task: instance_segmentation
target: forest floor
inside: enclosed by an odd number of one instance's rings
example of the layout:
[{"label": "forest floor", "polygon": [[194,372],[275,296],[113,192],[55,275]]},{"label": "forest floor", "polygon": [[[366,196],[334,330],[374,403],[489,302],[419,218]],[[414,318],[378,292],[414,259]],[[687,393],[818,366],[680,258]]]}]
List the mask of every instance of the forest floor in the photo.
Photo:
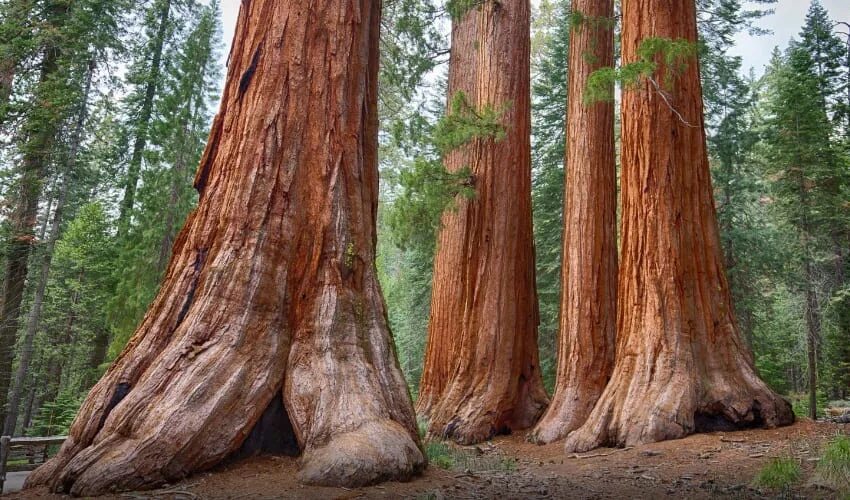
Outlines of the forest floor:
[{"label": "forest floor", "polygon": [[[688,438],[625,449],[602,449],[579,455],[565,455],[562,442],[540,447],[526,442],[523,435],[504,436],[477,447],[454,448],[442,459],[444,468],[432,465],[422,477],[407,483],[386,483],[374,487],[351,489],[309,487],[298,484],[295,477],[298,466],[296,458],[260,457],[222,467],[160,490],[116,497],[127,499],[265,499],[288,498],[325,500],[410,498],[415,499],[533,499],[554,498],[587,499],[632,498],[648,499],[663,498],[831,498],[846,499],[850,496],[817,484],[815,467],[825,442],[839,433],[850,434],[850,425],[819,423],[804,420],[788,428],[694,435]],[[790,492],[760,490],[752,486],[754,477],[773,459],[792,457],[802,464],[803,478]],[[44,498],[44,490],[13,495],[8,498]]]}]

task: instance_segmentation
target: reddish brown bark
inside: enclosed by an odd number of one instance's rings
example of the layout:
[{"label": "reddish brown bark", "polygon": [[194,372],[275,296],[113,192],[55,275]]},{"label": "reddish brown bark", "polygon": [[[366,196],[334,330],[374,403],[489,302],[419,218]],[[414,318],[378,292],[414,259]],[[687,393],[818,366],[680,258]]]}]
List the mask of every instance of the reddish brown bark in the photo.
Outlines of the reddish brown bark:
[{"label": "reddish brown bark", "polygon": [[[698,63],[691,59],[682,73],[671,80],[668,93],[662,95],[649,79],[623,94],[622,117],[623,128],[622,143],[623,242],[619,280],[618,334],[616,364],[611,380],[585,425],[568,436],[566,446],[569,451],[581,451],[604,445],[622,446],[677,438],[696,432],[760,426],[773,427],[794,421],[790,405],[769,389],[757,375],[750,352],[736,325],[721,251],[706,150]],[[695,0],[623,0],[623,63],[636,62],[638,46],[649,36],[697,41]],[[663,70],[655,77],[658,83],[666,81]]]},{"label": "reddish brown bark", "polygon": [[561,304],[557,379],[552,403],[530,437],[541,445],[561,439],[584,423],[607,384],[614,365],[617,264],[616,225],[616,171],[614,149],[614,102],[585,103],[585,92],[589,77],[595,70],[614,65],[613,28],[614,0],[573,0],[570,7],[585,18],[584,22],[573,27],[570,40],[569,67],[569,107],[567,129],[566,189],[565,200]]},{"label": "reddish brown bark", "polygon": [[488,106],[507,110],[501,118],[507,133],[502,141],[480,138],[446,156],[446,168],[452,172],[468,166],[474,175],[476,198],[458,201],[458,208],[444,214],[436,254],[432,305],[425,365],[420,389],[419,410],[429,418],[429,433],[467,444],[482,441],[500,433],[532,426],[548,404],[540,373],[537,348],[538,315],[535,285],[530,189],[530,131],[529,6],[527,0],[512,0],[504,2],[487,1],[471,9],[454,23],[448,88],[450,100],[458,92],[464,93],[470,106],[480,110]]},{"label": "reddish brown bark", "polygon": [[84,495],[157,486],[209,468],[238,451],[251,433],[251,442],[286,441],[287,434],[261,435],[264,428],[287,429],[290,425],[302,453],[300,479],[315,484],[358,485],[391,478],[406,479],[424,467],[412,405],[393,350],[375,267],[377,192],[377,75],[380,2],[370,1],[255,0],[242,3],[224,96],[196,180],[201,200],[178,237],[162,288],[128,346],[87,397],[59,454],[29,478],[26,486],[48,485],[52,490]]}]

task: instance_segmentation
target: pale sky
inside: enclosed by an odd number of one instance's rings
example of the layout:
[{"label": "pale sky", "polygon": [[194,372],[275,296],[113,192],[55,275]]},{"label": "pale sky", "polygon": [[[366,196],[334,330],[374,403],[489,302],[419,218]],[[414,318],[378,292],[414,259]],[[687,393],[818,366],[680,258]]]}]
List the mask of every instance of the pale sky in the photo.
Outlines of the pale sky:
[{"label": "pale sky", "polygon": [[[797,36],[804,21],[805,14],[810,4],[809,0],[780,0],[775,6],[776,13],[759,21],[759,26],[772,31],[771,35],[754,37],[744,34],[738,36],[736,46],[732,49],[732,53],[743,57],[743,66],[746,71],[753,66],[759,74],[763,71],[763,67],[768,63],[772,50],[776,46],[784,49],[791,38]],[[241,0],[221,0],[223,15],[224,39],[225,46],[224,57],[226,57],[231,42]],[[828,9],[833,20],[850,22],[850,0],[821,0],[822,4]]]}]

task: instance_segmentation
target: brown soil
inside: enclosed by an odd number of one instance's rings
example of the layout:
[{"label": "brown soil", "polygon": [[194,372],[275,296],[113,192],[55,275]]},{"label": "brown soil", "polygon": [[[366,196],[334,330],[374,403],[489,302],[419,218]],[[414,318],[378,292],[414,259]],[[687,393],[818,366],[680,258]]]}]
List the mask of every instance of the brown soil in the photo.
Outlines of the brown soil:
[{"label": "brown soil", "polygon": [[[544,446],[528,444],[520,434],[498,438],[489,443],[465,449],[470,456],[479,458],[489,471],[444,470],[432,465],[420,479],[407,483],[387,483],[374,487],[354,489],[310,487],[301,485],[296,481],[297,459],[261,457],[230,465],[191,478],[182,483],[156,491],[123,495],[115,498],[145,498],[275,499],[279,498],[331,500],[336,499],[404,498],[421,499],[478,499],[482,498],[517,499],[566,498],[585,499],[628,498],[654,499],[659,498],[776,498],[779,492],[761,491],[751,487],[753,478],[772,458],[789,456],[800,460],[804,470],[804,480],[782,498],[847,498],[840,493],[816,485],[814,470],[824,442],[838,433],[850,434],[850,425],[831,424],[802,421],[790,427],[768,430],[705,434],[623,450],[602,449],[579,455],[565,455],[562,442]],[[9,496],[11,498],[62,498],[38,490]]]}]

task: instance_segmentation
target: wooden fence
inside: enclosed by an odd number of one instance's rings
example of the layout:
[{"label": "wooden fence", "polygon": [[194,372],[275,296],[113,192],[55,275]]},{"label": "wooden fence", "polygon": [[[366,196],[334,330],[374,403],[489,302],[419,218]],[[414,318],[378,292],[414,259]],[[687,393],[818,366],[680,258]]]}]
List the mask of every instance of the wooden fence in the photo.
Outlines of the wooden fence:
[{"label": "wooden fence", "polygon": [[7,472],[32,471],[48,460],[51,446],[60,445],[66,440],[67,436],[43,437],[19,437],[1,436],[0,441],[0,492],[2,494]]}]

